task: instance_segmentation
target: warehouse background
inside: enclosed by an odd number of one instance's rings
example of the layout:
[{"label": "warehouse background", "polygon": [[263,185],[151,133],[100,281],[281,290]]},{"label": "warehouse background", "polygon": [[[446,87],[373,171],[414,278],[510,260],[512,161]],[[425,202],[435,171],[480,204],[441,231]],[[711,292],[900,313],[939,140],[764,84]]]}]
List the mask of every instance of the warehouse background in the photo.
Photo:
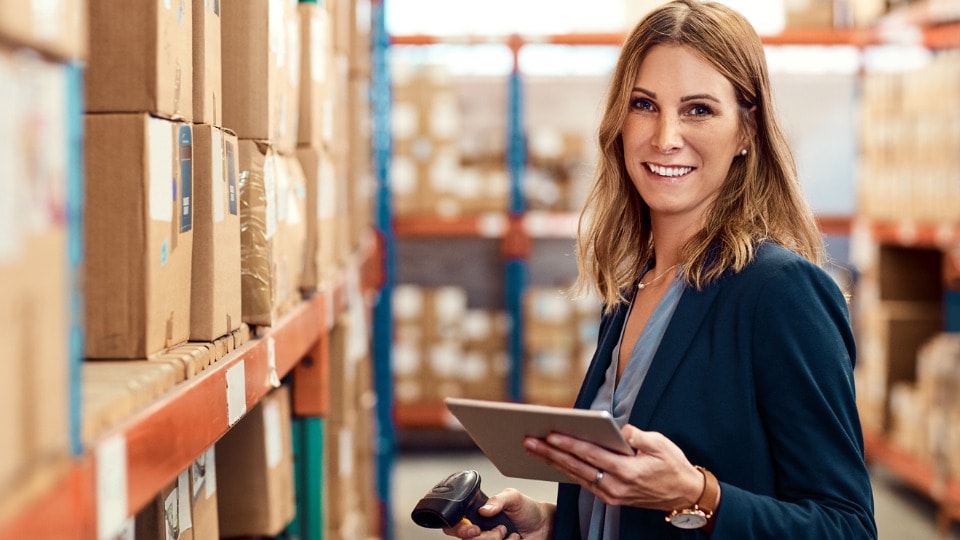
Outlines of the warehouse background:
[{"label": "warehouse background", "polygon": [[[577,214],[592,178],[597,120],[619,41],[656,0],[559,1],[321,0],[54,0],[0,4],[0,154],[7,168],[0,185],[0,337],[7,353],[0,362],[0,538],[421,538],[408,512],[432,484],[458,468],[480,469],[488,494],[513,484],[550,499],[555,486],[504,478],[486,462],[441,404],[450,395],[568,406],[595,345],[598,302],[570,295]],[[960,536],[960,177],[960,1],[779,0],[729,3],[749,17],[764,38],[777,106],[795,152],[803,188],[818,216],[831,257],[828,269],[850,296],[859,352],[856,382],[868,458],[874,473],[881,538]]]}]

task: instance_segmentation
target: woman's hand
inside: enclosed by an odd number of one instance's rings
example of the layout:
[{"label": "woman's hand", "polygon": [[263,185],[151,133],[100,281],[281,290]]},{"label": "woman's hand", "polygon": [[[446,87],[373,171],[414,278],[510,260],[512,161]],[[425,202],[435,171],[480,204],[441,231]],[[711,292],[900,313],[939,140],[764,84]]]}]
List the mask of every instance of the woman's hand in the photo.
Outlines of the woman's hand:
[{"label": "woman's hand", "polygon": [[566,475],[609,505],[630,506],[661,510],[666,512],[695,505],[703,489],[704,477],[687,459],[679,447],[660,433],[643,431],[628,424],[622,430],[623,437],[636,451],[635,455],[627,456],[610,451],[586,441],[555,433],[544,439],[527,438],[524,442],[527,451]]},{"label": "woman's hand", "polygon": [[[477,511],[482,515],[489,517],[504,512],[516,526],[524,540],[548,540],[552,538],[555,506],[549,503],[538,502],[514,489],[509,488],[489,498],[486,504]],[[461,522],[454,527],[442,529],[445,534],[463,539],[489,540],[493,539],[498,540],[506,538],[510,540],[516,540],[520,538],[515,534],[506,537],[506,529],[501,525],[490,531],[483,531],[476,525]]]}]

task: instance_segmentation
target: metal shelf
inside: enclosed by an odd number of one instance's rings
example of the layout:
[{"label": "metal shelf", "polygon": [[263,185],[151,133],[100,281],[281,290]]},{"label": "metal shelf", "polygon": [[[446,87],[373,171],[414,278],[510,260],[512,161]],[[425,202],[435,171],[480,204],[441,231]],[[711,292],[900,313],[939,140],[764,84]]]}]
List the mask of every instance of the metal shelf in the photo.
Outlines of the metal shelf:
[{"label": "metal shelf", "polygon": [[960,479],[949,479],[937,474],[933,466],[901,450],[882,434],[865,427],[863,431],[865,451],[868,462],[876,463],[918,492],[926,496],[938,505],[938,527],[944,536],[949,530],[952,522],[960,521]]},{"label": "metal shelf", "polygon": [[[308,413],[315,412],[318,403],[326,404],[326,362],[327,324],[347,308],[346,284],[340,283],[303,301],[277,324],[218,361],[196,376],[181,383],[160,399],[136,413],[100,438],[96,446],[74,460],[61,478],[30,502],[8,522],[0,524],[0,540],[18,540],[26,538],[94,538],[99,536],[98,527],[109,529],[117,523],[104,523],[104,508],[115,508],[112,517],[122,520],[135,514],[246,414],[291,371],[306,363],[319,368],[297,372],[295,385],[304,383],[314,392],[300,400],[308,407]],[[369,269],[377,267],[378,249],[373,245],[360,254],[359,268],[364,289],[374,288],[379,284],[368,281],[378,274]],[[108,463],[122,473],[107,477],[96,468],[98,462]],[[294,412],[298,414],[298,397],[294,395]],[[117,455],[121,464],[109,459]],[[117,485],[104,485],[124,480]]]}]

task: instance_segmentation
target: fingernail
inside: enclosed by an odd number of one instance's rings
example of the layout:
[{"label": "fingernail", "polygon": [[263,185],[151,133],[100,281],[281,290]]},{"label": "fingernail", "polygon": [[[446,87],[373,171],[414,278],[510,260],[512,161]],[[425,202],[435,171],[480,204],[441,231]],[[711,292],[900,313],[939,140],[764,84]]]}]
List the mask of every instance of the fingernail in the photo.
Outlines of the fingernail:
[{"label": "fingernail", "polygon": [[489,504],[486,504],[482,506],[481,509],[488,510],[488,511],[494,509],[493,505]]},{"label": "fingernail", "polygon": [[537,444],[536,440],[532,439],[526,439],[524,442],[525,449],[526,448],[530,450],[535,450],[537,446]]}]

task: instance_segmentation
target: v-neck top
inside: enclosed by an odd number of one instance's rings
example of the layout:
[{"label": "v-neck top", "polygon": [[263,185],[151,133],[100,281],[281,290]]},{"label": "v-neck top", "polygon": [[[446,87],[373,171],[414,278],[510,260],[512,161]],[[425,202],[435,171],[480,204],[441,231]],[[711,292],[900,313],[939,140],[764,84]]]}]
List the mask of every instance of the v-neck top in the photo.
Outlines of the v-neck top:
[{"label": "v-neck top", "polygon": [[[626,425],[636,399],[669,323],[674,313],[685,286],[683,279],[674,279],[647,322],[632,351],[617,385],[617,377],[623,335],[630,312],[628,312],[604,379],[589,409],[604,410],[611,413],[620,428]],[[619,540],[619,527],[620,507],[606,505],[586,489],[580,489],[579,508],[581,538],[588,540]],[[634,308],[631,301],[630,311]]]}]

